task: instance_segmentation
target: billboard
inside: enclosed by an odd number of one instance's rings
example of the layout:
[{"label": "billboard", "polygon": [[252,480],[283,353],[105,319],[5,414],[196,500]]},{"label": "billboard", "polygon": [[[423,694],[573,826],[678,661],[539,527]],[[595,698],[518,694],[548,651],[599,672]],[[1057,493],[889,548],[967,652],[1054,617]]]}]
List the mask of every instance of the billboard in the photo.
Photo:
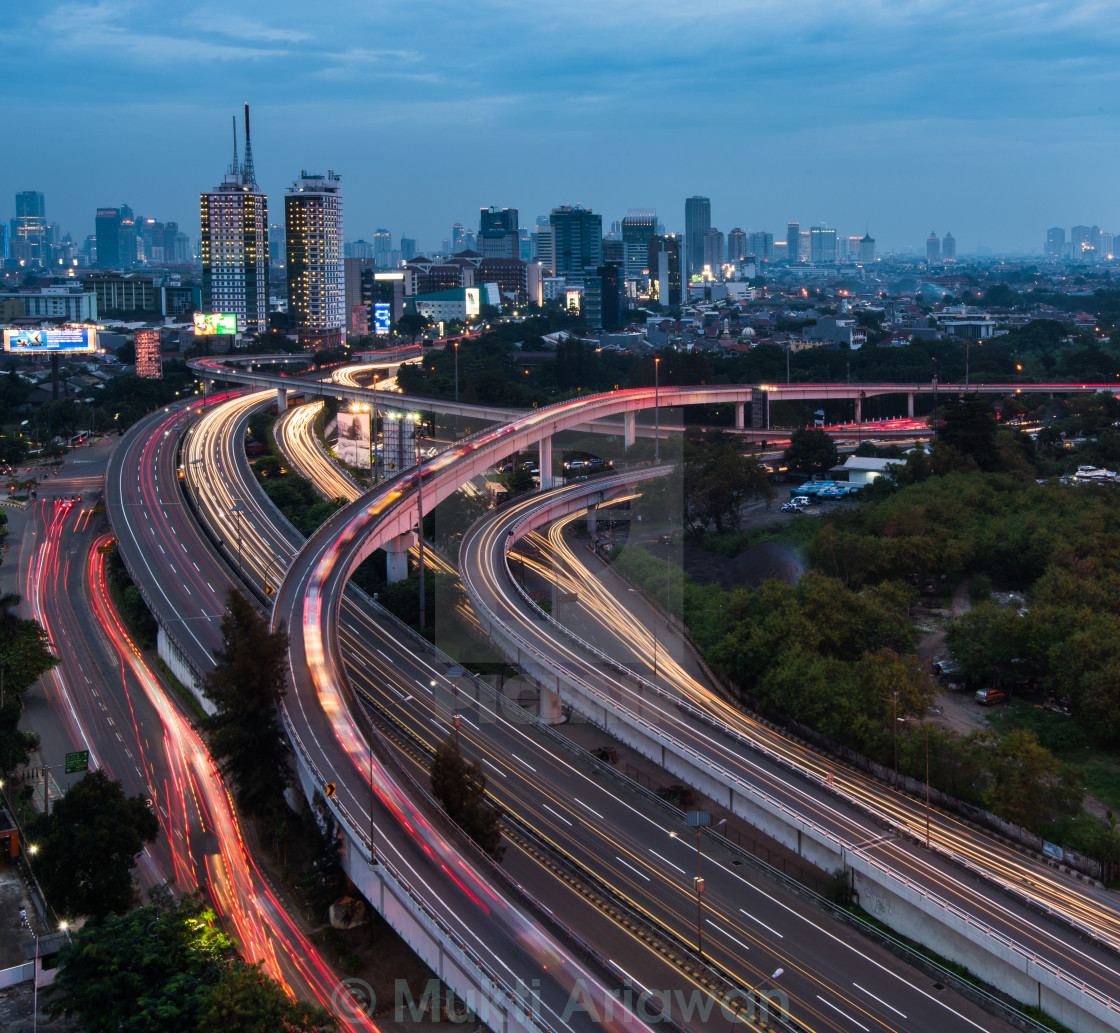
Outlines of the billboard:
[{"label": "billboard", "polygon": [[480,292],[478,288],[465,288],[465,317],[479,316],[480,311]]},{"label": "billboard", "polygon": [[201,336],[220,335],[229,335],[237,333],[237,321],[236,314],[209,314],[194,312],[194,333]]},{"label": "billboard", "polygon": [[391,305],[387,303],[374,303],[374,333],[380,335],[390,333],[391,325]]},{"label": "billboard", "polygon": [[134,332],[136,371],[138,376],[150,379],[160,379],[162,375],[161,358],[161,344],[160,333],[158,329],[141,329]]},{"label": "billboard", "polygon": [[569,313],[574,314],[579,314],[581,307],[581,298],[580,291],[576,290],[566,290],[566,308]]},{"label": "billboard", "polygon": [[370,412],[349,412],[339,411],[337,415],[337,424],[338,432],[336,449],[340,460],[348,466],[359,469],[370,469]]},{"label": "billboard", "polygon": [[20,330],[8,329],[4,330],[4,350],[16,354],[58,353],[93,353],[97,351],[96,328],[41,328]]}]

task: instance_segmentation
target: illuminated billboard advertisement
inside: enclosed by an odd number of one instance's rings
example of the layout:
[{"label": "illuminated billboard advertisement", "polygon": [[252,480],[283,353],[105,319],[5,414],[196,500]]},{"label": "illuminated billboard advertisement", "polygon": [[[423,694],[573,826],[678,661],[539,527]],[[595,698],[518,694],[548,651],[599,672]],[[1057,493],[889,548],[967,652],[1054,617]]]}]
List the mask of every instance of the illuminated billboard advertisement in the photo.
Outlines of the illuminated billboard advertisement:
[{"label": "illuminated billboard advertisement", "polygon": [[4,351],[20,354],[51,353],[93,353],[97,351],[96,328],[41,328],[16,330],[8,329],[4,330]]},{"label": "illuminated billboard advertisement", "polygon": [[390,333],[391,327],[391,305],[387,303],[374,303],[374,333],[380,335]]},{"label": "illuminated billboard advertisement", "polygon": [[237,323],[236,314],[208,314],[196,312],[194,316],[194,330],[196,335],[204,336],[219,335],[231,335],[237,333]]},{"label": "illuminated billboard advertisement", "polygon": [[480,292],[478,288],[465,288],[465,314],[467,317],[478,316],[480,312]]},{"label": "illuminated billboard advertisement", "polygon": [[349,412],[339,411],[337,415],[337,453],[340,460],[348,466],[358,469],[370,469],[370,412]]},{"label": "illuminated billboard advertisement", "polygon": [[139,377],[151,379],[158,379],[162,378],[161,354],[161,341],[159,329],[142,329],[135,331],[134,338],[135,346],[136,372]]},{"label": "illuminated billboard advertisement", "polygon": [[568,290],[566,293],[566,308],[569,313],[576,314],[580,313],[581,303],[581,296],[579,290]]}]

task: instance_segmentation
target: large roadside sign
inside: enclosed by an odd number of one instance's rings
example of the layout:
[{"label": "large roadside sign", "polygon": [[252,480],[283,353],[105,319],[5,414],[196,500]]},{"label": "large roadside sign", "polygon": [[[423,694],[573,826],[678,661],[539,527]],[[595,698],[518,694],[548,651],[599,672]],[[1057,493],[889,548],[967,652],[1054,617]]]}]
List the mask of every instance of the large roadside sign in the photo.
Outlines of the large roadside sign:
[{"label": "large roadside sign", "polygon": [[64,773],[68,774],[84,772],[88,771],[89,750],[79,750],[81,751],[68,752],[65,756],[65,760]]}]

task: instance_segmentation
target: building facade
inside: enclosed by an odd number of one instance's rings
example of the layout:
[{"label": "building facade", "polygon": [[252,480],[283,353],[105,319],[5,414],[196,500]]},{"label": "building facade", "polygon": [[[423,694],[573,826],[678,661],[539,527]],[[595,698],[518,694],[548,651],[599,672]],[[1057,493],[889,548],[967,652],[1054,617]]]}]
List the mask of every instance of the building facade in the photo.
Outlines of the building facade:
[{"label": "building facade", "polygon": [[621,228],[623,251],[623,264],[624,276],[627,283],[644,285],[650,274],[648,264],[649,244],[656,232],[656,212],[651,209],[631,209],[622,221]]},{"label": "building facade", "polygon": [[941,254],[940,241],[936,233],[932,231],[926,242],[926,259],[928,263],[933,264],[939,263],[941,259]]},{"label": "building facade", "polygon": [[704,263],[704,236],[711,227],[711,206],[709,198],[697,195],[685,199],[685,244],[687,252],[687,273],[699,273]]},{"label": "building facade", "polygon": [[520,259],[520,250],[518,216],[518,208],[480,208],[480,220],[475,249],[482,254],[484,258],[511,259]]},{"label": "building facade", "polygon": [[331,347],[342,343],[345,325],[343,250],[343,201],[340,177],[331,170],[326,176],[310,174],[304,170],[285,194],[286,257],[288,313],[301,341],[319,347]]},{"label": "building facade", "polygon": [[713,278],[720,279],[722,266],[725,260],[724,234],[716,228],[709,228],[703,236],[702,249],[703,259],[701,269],[708,271]]},{"label": "building facade", "polygon": [[943,238],[941,244],[941,256],[943,262],[956,262],[956,248],[955,239],[950,232],[947,232]]},{"label": "building facade", "polygon": [[239,332],[263,334],[268,328],[268,273],[269,265],[267,197],[256,184],[252,157],[248,105],[245,109],[245,162],[237,164],[235,135],[234,160],[222,182],[213,192],[200,194],[202,287],[202,305],[207,313],[235,313]]},{"label": "building facade", "polygon": [[800,226],[798,222],[789,222],[787,225],[787,257],[789,261],[795,263],[801,261],[804,257],[801,252],[800,245]]},{"label": "building facade", "polygon": [[822,226],[810,227],[809,235],[810,239],[809,256],[811,264],[828,264],[835,263],[837,259],[836,230]]},{"label": "building facade", "polygon": [[15,204],[16,216],[12,222],[9,247],[13,256],[31,266],[43,266],[49,263],[48,236],[49,229],[45,216],[45,196],[39,191],[23,191],[15,194]]},{"label": "building facade", "polygon": [[665,307],[674,307],[682,304],[681,238],[676,235],[655,235],[649,246],[648,264],[651,282],[651,294]]},{"label": "building facade", "polygon": [[602,263],[602,216],[578,205],[554,208],[550,214],[550,224],[554,233],[554,270],[556,275],[577,281],[581,279],[586,269],[597,269]]}]

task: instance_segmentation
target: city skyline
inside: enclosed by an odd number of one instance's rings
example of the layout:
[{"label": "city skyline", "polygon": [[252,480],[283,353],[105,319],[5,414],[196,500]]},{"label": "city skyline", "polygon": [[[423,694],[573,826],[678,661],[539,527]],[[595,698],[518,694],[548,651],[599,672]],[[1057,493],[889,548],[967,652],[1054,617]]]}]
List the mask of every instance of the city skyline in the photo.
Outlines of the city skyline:
[{"label": "city skyline", "polygon": [[[841,12],[815,0],[797,6],[719,3],[702,11],[622,3],[600,7],[578,1],[557,15],[491,3],[466,11],[441,4],[439,19],[411,9],[374,10],[345,1],[314,23],[295,5],[279,3],[253,21],[200,3],[176,8],[108,0],[68,5],[66,20],[55,18],[56,4],[16,11],[5,28],[13,80],[33,81],[35,48],[16,46],[19,39],[50,38],[61,74],[38,81],[35,118],[21,129],[21,149],[32,158],[0,176],[0,197],[34,189],[47,195],[47,217],[78,238],[91,231],[95,209],[128,203],[136,212],[176,220],[195,239],[199,233],[194,199],[224,167],[229,149],[228,117],[252,103],[258,177],[263,191],[276,200],[301,168],[341,174],[347,188],[347,238],[368,238],[382,225],[436,250],[452,226],[486,205],[519,207],[525,223],[559,205],[581,203],[613,222],[632,208],[653,208],[669,230],[684,230],[684,198],[696,194],[712,198],[712,226],[775,232],[789,221],[833,226],[846,235],[870,230],[882,250],[921,252],[931,226],[955,234],[962,254],[983,245],[1002,252],[1037,253],[1049,225],[1120,225],[1111,173],[1120,149],[1110,29],[1094,3],[968,6],[948,0],[893,5],[849,4]],[[488,19],[504,29],[475,48],[471,31]],[[53,129],[64,115],[78,116],[78,135]],[[87,66],[75,59],[93,52],[117,58]],[[1045,74],[1054,65],[1070,68],[1067,76]]]}]

